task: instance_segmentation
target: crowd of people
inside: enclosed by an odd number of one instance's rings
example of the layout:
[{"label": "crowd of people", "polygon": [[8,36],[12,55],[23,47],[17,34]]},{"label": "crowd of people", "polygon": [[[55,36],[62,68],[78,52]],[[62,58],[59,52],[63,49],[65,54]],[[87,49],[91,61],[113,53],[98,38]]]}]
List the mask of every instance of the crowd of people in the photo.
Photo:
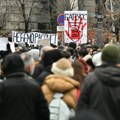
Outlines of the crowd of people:
[{"label": "crowd of people", "polygon": [[53,99],[55,93],[63,93],[63,100],[69,108],[71,108],[75,111],[75,115],[67,119],[70,120],[120,120],[120,94],[119,96],[120,88],[120,67],[120,49],[118,44],[112,43],[106,43],[101,49],[97,45],[89,42],[85,44],[78,44],[71,42],[67,45],[60,44],[57,46],[53,45],[43,46],[32,46],[32,47],[16,45],[16,51],[12,52],[9,46],[7,46],[8,50],[5,54],[1,54],[0,67],[0,112],[0,119],[3,120],[50,120],[50,114],[49,105]]}]

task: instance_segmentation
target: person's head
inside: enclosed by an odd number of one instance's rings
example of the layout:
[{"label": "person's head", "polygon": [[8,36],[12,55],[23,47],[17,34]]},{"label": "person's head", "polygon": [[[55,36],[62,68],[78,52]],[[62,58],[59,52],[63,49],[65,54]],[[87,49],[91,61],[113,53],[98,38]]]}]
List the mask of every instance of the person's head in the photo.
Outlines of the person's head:
[{"label": "person's head", "polygon": [[20,72],[24,72],[24,64],[21,58],[18,54],[12,53],[8,55],[3,59],[1,67],[2,69],[2,71],[5,76],[13,73]]},{"label": "person's head", "polygon": [[84,72],[84,68],[82,64],[83,63],[77,62],[79,61],[74,61],[73,63],[72,61],[72,66],[74,70],[74,74],[73,79],[74,79],[80,82],[80,86],[81,85],[83,84],[83,80],[86,75],[85,70]]},{"label": "person's head", "polygon": [[87,49],[83,48],[78,52],[79,54],[79,56],[84,57],[88,54],[88,53]]},{"label": "person's head", "polygon": [[70,58],[71,56],[70,52],[64,50],[64,52],[62,49],[61,53],[63,58],[71,59]]},{"label": "person's head", "polygon": [[38,61],[39,59],[39,49],[32,49],[27,52],[33,57],[35,61]]},{"label": "person's head", "polygon": [[93,54],[92,61],[95,66],[96,68],[96,66],[100,66],[102,63],[101,57],[102,53],[103,52],[100,52],[96,53],[94,56]]},{"label": "person's head", "polygon": [[61,58],[62,58],[62,56],[61,51],[57,49],[52,49],[54,50],[50,50],[46,52],[45,52],[43,57],[42,60],[43,65],[46,67],[50,65],[53,65],[51,64],[57,61]]},{"label": "person's head", "polygon": [[86,62],[88,65],[88,73],[94,71],[95,67],[95,66],[92,61],[92,58],[89,58]]},{"label": "person's head", "polygon": [[51,70],[54,74],[64,76],[73,77],[74,73],[74,71],[71,63],[68,59],[64,58],[62,58],[56,62],[53,63],[52,66]]},{"label": "person's head", "polygon": [[73,49],[74,48],[68,47],[66,51],[70,52],[71,56],[73,56],[75,52],[75,50]]},{"label": "person's head", "polygon": [[32,75],[34,71],[35,64],[34,63],[34,59],[30,54],[26,53],[22,53],[21,56],[22,59],[24,63],[25,69],[25,71]]},{"label": "person's head", "polygon": [[45,53],[46,52],[54,49],[52,48],[54,47],[48,46],[43,46],[40,51],[40,59],[42,59]]},{"label": "person's head", "polygon": [[77,45],[76,44],[75,42],[70,42],[68,46],[74,49],[75,50]]},{"label": "person's head", "polygon": [[101,57],[103,63],[106,63],[114,65],[118,64],[119,62],[120,51],[118,47],[117,46],[113,44],[108,44],[110,45],[105,46],[103,49]]}]

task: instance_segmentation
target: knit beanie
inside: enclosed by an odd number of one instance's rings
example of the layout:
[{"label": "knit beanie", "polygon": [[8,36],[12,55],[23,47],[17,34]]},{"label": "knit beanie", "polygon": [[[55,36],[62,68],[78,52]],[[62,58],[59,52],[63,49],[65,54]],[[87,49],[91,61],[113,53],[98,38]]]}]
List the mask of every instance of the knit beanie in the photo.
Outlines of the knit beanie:
[{"label": "knit beanie", "polygon": [[73,77],[74,73],[74,71],[71,63],[68,59],[64,58],[61,58],[61,59],[54,63],[53,64],[51,70],[53,73],[59,75],[64,76]]},{"label": "knit beanie", "polygon": [[106,62],[112,64],[117,64],[119,61],[119,57],[120,51],[119,53],[119,48],[113,44],[110,44],[108,45],[103,48],[102,55],[101,57],[103,62]]}]

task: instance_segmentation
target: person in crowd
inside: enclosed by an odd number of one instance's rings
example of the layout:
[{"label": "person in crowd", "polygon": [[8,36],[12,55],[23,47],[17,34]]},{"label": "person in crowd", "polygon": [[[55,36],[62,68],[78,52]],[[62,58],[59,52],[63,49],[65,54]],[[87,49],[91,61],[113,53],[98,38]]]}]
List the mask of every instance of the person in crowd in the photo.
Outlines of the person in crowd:
[{"label": "person in crowd", "polygon": [[84,83],[84,79],[86,76],[87,75],[84,70],[82,63],[81,63],[77,61],[73,61],[72,64],[72,66],[74,70],[74,76],[72,78],[76,80],[80,83],[80,89],[81,89]]},{"label": "person in crowd", "polygon": [[69,47],[65,50],[68,51],[71,55],[71,57],[74,61],[75,50],[73,48]]},{"label": "person in crowd", "polygon": [[115,65],[118,64],[120,60],[118,59],[120,59],[119,54],[120,56],[120,51],[118,47],[112,44],[111,44],[109,45],[108,45],[103,48],[101,57],[102,61],[102,65],[98,67],[95,68],[94,72],[88,75],[85,79],[86,83],[85,81],[84,87],[81,93],[80,99],[79,99],[77,107],[76,114],[78,114],[83,110],[90,109],[97,112],[107,120],[118,120],[120,117],[120,99],[119,95],[120,91],[120,68]]},{"label": "person in crowd", "polygon": [[19,45],[13,42],[12,41],[12,37],[10,35],[8,38],[7,49],[8,55],[10,53],[14,53],[15,51],[15,47],[19,47],[17,46]]},{"label": "person in crowd", "polygon": [[95,67],[99,66],[103,63],[102,62],[101,58],[102,52],[100,52],[96,53],[94,56],[93,54],[92,61]]},{"label": "person in crowd", "polygon": [[71,57],[71,53],[67,51],[63,50],[61,50],[61,53],[62,57],[67,59],[71,61],[72,62],[73,61]]},{"label": "person in crowd", "polygon": [[38,48],[34,48],[30,50],[29,49],[28,53],[31,54],[31,55],[37,63],[38,59],[39,61],[39,53],[40,55],[39,51],[40,52]]},{"label": "person in crowd", "polygon": [[85,110],[83,111],[79,114],[78,114],[75,116],[69,119],[70,120],[106,120],[97,113],[89,110]]},{"label": "person in crowd", "polygon": [[77,95],[77,90],[79,90],[80,84],[81,83],[71,78],[74,76],[74,70],[72,66],[70,61],[69,60],[65,58],[61,58],[61,59],[57,61],[52,64],[51,71],[54,73],[52,74],[47,76],[45,79],[44,83],[42,87],[42,90],[48,103],[49,104],[53,98],[54,93],[59,92],[59,93],[63,93],[64,95],[63,99],[67,104],[70,108],[76,109],[77,102],[79,95]]},{"label": "person in crowd", "polygon": [[3,120],[49,120],[49,111],[47,103],[41,90],[39,86],[40,85],[36,83],[35,80],[27,75],[24,70],[24,64],[21,58],[18,54],[12,53],[11,53],[4,58],[2,64],[2,71],[4,75],[3,82],[0,83],[0,119]]},{"label": "person in crowd", "polygon": [[74,42],[70,42],[68,46],[69,47],[74,49],[75,51],[77,44]]},{"label": "person in crowd", "polygon": [[41,64],[37,64],[34,69],[32,76],[34,78],[37,80],[39,79],[39,75],[45,70],[45,67]]},{"label": "person in crowd", "polygon": [[88,73],[88,66],[86,62],[86,61],[82,58],[88,54],[88,53],[86,49],[87,48],[81,48],[81,49],[78,53],[79,55],[77,61],[80,61],[78,62],[82,63],[82,64],[84,68],[85,73],[86,72],[87,75]]},{"label": "person in crowd", "polygon": [[41,63],[45,68],[45,69],[39,76],[37,80],[41,87],[42,83],[43,84],[45,77],[49,75],[50,74],[52,74],[51,70],[52,64],[61,58],[62,58],[62,56],[61,51],[57,49],[52,49],[54,50],[50,50],[46,52],[45,52],[42,58]]},{"label": "person in crowd", "polygon": [[93,70],[94,72],[95,66],[93,63],[92,58],[89,58],[89,60],[88,58],[86,62],[88,66],[88,73],[91,73]]},{"label": "person in crowd", "polygon": [[77,49],[76,51],[77,45],[75,42],[70,42],[68,45],[67,52],[68,50],[71,54],[73,61],[76,61],[77,57],[78,59],[77,53]]},{"label": "person in crowd", "polygon": [[40,51],[40,54],[39,61],[41,61],[45,53],[46,52],[50,50],[53,50],[54,48],[50,46],[43,46]]},{"label": "person in crowd", "polygon": [[30,75],[32,75],[34,71],[35,65],[35,60],[34,59],[29,53],[25,52],[26,53],[23,53],[20,55],[24,63],[25,69],[26,72]]}]

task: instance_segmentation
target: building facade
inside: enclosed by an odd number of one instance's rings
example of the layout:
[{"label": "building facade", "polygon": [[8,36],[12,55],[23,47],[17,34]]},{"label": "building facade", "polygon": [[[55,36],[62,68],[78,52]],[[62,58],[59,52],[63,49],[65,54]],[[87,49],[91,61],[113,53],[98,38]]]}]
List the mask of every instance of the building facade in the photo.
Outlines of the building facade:
[{"label": "building facade", "polygon": [[[23,2],[23,0],[0,0],[0,8],[1,10],[0,15],[2,15],[2,18],[0,18],[0,28],[1,32],[5,33],[13,31],[24,31],[25,29],[25,22],[27,22],[29,23],[28,27],[28,31],[31,31],[33,29],[42,29],[40,25],[41,23],[45,24],[50,22],[49,11],[47,0],[24,0],[25,2],[21,4],[19,1]],[[4,15],[5,17],[3,20]],[[4,21],[4,25],[3,23]]]}]

